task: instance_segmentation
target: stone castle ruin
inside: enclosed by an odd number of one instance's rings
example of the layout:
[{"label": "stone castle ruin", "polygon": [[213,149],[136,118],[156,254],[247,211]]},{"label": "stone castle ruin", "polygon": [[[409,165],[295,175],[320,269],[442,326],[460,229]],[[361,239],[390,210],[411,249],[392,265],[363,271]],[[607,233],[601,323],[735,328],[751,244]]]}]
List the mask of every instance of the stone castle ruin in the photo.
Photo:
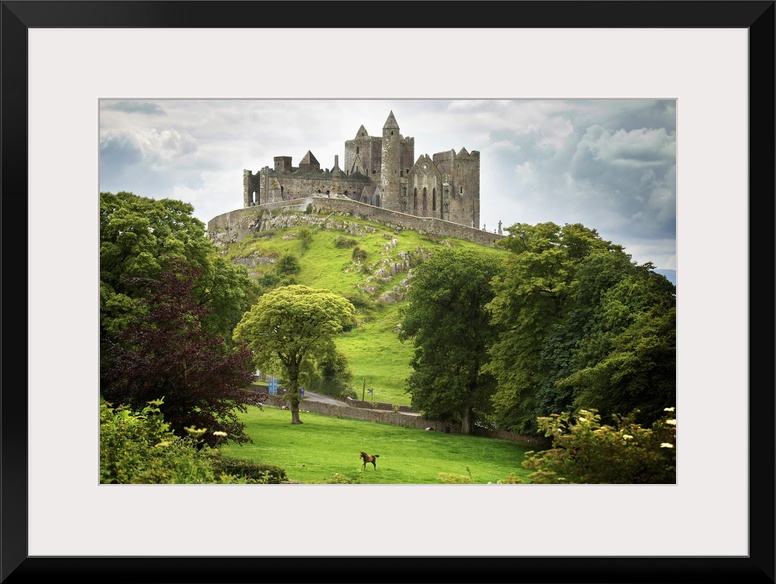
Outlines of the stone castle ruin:
[{"label": "stone castle ruin", "polygon": [[310,197],[344,198],[387,210],[418,217],[440,219],[472,228],[478,228],[480,217],[480,153],[463,148],[457,153],[453,150],[432,155],[424,154],[415,159],[413,137],[403,137],[392,110],[383,127],[381,136],[370,136],[362,124],[353,139],[344,142],[344,169],[339,166],[339,156],[335,155],[333,168],[322,170],[318,161],[309,149],[295,168],[290,156],[274,156],[274,168],[265,167],[256,174],[249,170],[243,170],[243,207],[287,202]]}]

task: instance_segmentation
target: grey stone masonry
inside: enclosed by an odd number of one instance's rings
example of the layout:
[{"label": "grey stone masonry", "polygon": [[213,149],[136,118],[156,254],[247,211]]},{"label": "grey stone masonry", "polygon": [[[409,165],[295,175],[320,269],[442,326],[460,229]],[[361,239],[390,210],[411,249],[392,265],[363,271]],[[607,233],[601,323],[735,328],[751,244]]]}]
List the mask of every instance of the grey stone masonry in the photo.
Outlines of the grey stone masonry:
[{"label": "grey stone masonry", "polygon": [[305,212],[309,211],[319,214],[333,213],[358,217],[382,223],[395,228],[409,229],[438,237],[452,237],[466,240],[485,245],[491,246],[506,236],[444,220],[430,217],[420,217],[351,200],[345,197],[310,196],[308,197],[248,207],[220,215],[210,220],[207,226],[209,238],[217,245],[224,245],[237,242],[261,230],[265,214],[281,214],[287,212]]}]

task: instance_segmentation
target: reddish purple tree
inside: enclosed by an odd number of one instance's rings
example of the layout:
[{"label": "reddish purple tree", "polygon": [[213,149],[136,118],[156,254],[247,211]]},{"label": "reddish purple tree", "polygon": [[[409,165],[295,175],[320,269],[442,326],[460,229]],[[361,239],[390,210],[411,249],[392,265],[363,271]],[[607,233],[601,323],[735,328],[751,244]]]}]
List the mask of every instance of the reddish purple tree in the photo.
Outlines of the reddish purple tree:
[{"label": "reddish purple tree", "polygon": [[186,437],[186,427],[205,428],[204,442],[210,445],[217,443],[213,431],[226,432],[229,440],[242,443],[251,441],[238,417],[238,412],[246,412],[248,403],[256,403],[253,394],[246,390],[253,378],[250,349],[245,348],[229,349],[222,339],[202,329],[201,322],[208,310],[192,298],[191,292],[197,277],[197,269],[177,261],[172,270],[164,272],[159,280],[140,279],[134,283],[146,285],[151,292],[145,301],[145,310],[139,321],[111,338],[103,337],[101,344],[101,393],[104,399],[116,406],[125,404],[139,411],[151,400],[163,399],[162,414],[176,435]]}]

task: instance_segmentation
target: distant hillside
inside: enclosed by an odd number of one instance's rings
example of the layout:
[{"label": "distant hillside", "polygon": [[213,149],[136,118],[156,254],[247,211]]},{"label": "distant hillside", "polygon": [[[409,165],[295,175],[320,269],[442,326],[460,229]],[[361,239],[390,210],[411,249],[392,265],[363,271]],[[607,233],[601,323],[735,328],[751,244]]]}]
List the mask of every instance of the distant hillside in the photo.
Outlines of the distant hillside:
[{"label": "distant hillside", "polygon": [[503,250],[457,238],[433,236],[348,215],[313,213],[300,210],[288,210],[263,220],[261,230],[236,242],[221,245],[224,255],[236,264],[244,265],[252,277],[260,284],[272,285],[277,260],[288,253],[298,259],[300,271],[291,277],[295,283],[332,290],[348,298],[356,306],[358,324],[355,328],[338,336],[338,347],[347,356],[353,376],[352,385],[360,399],[367,388],[374,388],[374,394],[365,394],[366,399],[408,406],[411,398],[404,391],[413,345],[398,341],[397,328],[411,270],[418,262],[444,247],[476,248],[493,254],[506,254]]}]

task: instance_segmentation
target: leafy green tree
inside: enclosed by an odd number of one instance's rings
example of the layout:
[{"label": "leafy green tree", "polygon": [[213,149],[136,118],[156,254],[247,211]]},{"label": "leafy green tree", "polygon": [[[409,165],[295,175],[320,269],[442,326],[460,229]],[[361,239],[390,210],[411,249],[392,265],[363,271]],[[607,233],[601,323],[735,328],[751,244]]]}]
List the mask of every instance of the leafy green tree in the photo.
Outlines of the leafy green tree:
[{"label": "leafy green tree", "polygon": [[289,385],[288,397],[293,424],[302,424],[299,416],[300,390],[300,376],[321,360],[335,353],[334,336],[355,321],[355,309],[349,301],[334,292],[298,285],[291,285],[277,288],[261,296],[256,304],[244,316],[234,331],[234,341],[248,345],[253,352],[253,359],[257,369],[264,371],[279,371]]},{"label": "leafy green tree", "polygon": [[302,270],[298,259],[294,254],[286,253],[281,256],[277,261],[275,265],[275,274],[279,277],[284,277],[293,276],[297,274]]},{"label": "leafy green tree", "polygon": [[158,279],[173,261],[182,261],[198,270],[198,280],[191,292],[195,300],[211,309],[203,321],[205,328],[227,340],[231,338],[231,331],[256,297],[256,289],[243,266],[237,266],[218,256],[215,247],[206,235],[204,223],[192,216],[193,208],[190,204],[170,199],[151,199],[124,192],[114,193],[100,193],[100,305],[101,329],[104,334],[113,335],[135,322],[141,312],[142,302],[149,292],[144,283],[146,279]]},{"label": "leafy green tree", "polygon": [[437,252],[414,270],[407,296],[408,304],[402,313],[403,318],[399,338],[403,341],[412,340],[415,348],[411,364],[413,370],[407,381],[407,390],[411,395],[412,406],[421,410],[431,419],[460,421],[463,434],[469,434],[476,419],[488,412],[495,383],[494,376],[483,372],[483,366],[487,361],[487,350],[496,338],[497,328],[490,323],[490,313],[486,306],[494,298],[490,280],[502,272],[502,261],[490,253],[467,250],[449,249]]},{"label": "leafy green tree", "polygon": [[353,377],[348,365],[347,357],[336,348],[333,353],[323,356],[319,361],[317,365],[317,371],[314,371],[309,382],[309,390],[340,398],[347,395],[350,389],[349,384]]},{"label": "leafy green tree", "polygon": [[251,280],[245,267],[234,264],[224,257],[215,256],[210,259],[192,292],[194,298],[208,309],[207,313],[203,316],[203,327],[225,339],[230,345],[233,329],[251,305],[256,302],[259,295],[259,286]]},{"label": "leafy green tree", "polygon": [[672,484],[676,482],[676,425],[675,408],[668,406],[648,429],[635,422],[631,416],[616,417],[613,425],[601,424],[601,418],[597,410],[579,410],[573,417],[570,413],[556,414],[539,418],[539,426],[546,436],[552,439],[552,448],[538,452],[528,452],[521,466],[534,472],[528,477],[532,483],[553,484],[575,483],[580,484]]},{"label": "leafy green tree", "polygon": [[143,308],[136,322],[114,335],[104,335],[101,342],[100,387],[102,396],[109,402],[139,410],[153,400],[164,400],[160,408],[171,429],[179,436],[184,436],[187,428],[206,429],[207,433],[203,439],[209,445],[215,444],[214,431],[224,432],[230,440],[240,443],[251,441],[236,413],[247,411],[248,392],[244,390],[252,381],[254,371],[249,350],[228,348],[220,337],[204,329],[201,323],[208,309],[195,301],[191,292],[197,280],[196,269],[178,259],[155,280],[130,281],[129,285],[143,285],[150,293],[142,300]]},{"label": "leafy green tree", "polygon": [[[500,425],[524,433],[535,431],[537,417],[557,410],[542,411],[542,401],[548,401],[548,395],[540,396],[539,391],[544,383],[551,382],[556,364],[567,361],[575,340],[559,333],[555,327],[563,323],[570,309],[570,298],[576,286],[575,277],[577,265],[594,250],[621,253],[621,248],[601,239],[596,232],[577,224],[560,227],[552,222],[537,225],[517,224],[509,228],[509,235],[498,244],[514,253],[506,259],[505,275],[493,278],[495,297],[489,305],[493,323],[501,328],[499,338],[490,349],[490,360],[484,369],[496,377],[499,386],[493,398]],[[552,348],[546,347],[549,340],[557,342]],[[549,397],[550,401],[559,396],[553,392]],[[569,400],[560,396],[561,404]]]},{"label": "leafy green tree", "polygon": [[490,352],[491,360],[485,368],[498,378],[498,389],[493,399],[501,426],[527,433],[535,430],[536,418],[555,412],[584,408],[597,410],[605,417],[635,413],[644,424],[652,421],[675,400],[675,288],[666,278],[654,273],[652,264],[636,265],[621,247],[601,239],[596,231],[577,224],[560,227],[551,223],[532,226],[518,224],[510,229],[510,235],[501,244],[514,253],[507,261],[506,276],[494,280],[495,296],[491,305],[494,322],[504,328]]},{"label": "leafy green tree", "polygon": [[631,265],[619,271],[619,278],[608,287],[600,289],[597,302],[581,308],[587,301],[587,295],[581,293],[588,285],[590,279],[598,280],[602,272],[601,263],[592,257],[590,264],[580,271],[578,293],[575,298],[577,309],[589,312],[588,325],[578,337],[566,376],[558,378],[555,385],[562,390],[571,389],[573,396],[573,409],[594,408],[607,418],[632,413],[639,422],[648,424],[658,419],[676,399],[676,311],[675,288],[666,278],[653,272],[651,264],[640,266]]}]

